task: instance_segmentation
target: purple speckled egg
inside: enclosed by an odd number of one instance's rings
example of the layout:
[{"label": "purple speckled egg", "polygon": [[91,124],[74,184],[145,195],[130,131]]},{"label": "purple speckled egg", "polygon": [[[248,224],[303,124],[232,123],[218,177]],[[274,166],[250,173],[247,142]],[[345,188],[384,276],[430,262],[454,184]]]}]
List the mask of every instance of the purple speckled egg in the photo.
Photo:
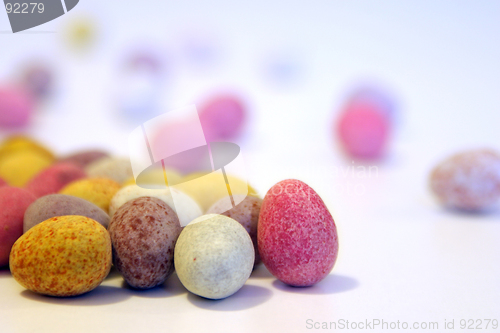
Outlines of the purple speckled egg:
[{"label": "purple speckled egg", "polygon": [[21,127],[27,125],[30,121],[34,106],[33,99],[28,91],[18,87],[0,87],[0,127],[6,128],[17,127]]},{"label": "purple speckled egg", "polygon": [[306,184],[298,180],[288,179],[275,184],[267,193],[262,203],[259,218],[257,235],[259,252],[263,263],[270,272],[281,281],[289,285],[300,287],[311,286],[325,278],[331,271],[336,261],[338,253],[338,237],[335,223],[325,204],[316,192]]}]

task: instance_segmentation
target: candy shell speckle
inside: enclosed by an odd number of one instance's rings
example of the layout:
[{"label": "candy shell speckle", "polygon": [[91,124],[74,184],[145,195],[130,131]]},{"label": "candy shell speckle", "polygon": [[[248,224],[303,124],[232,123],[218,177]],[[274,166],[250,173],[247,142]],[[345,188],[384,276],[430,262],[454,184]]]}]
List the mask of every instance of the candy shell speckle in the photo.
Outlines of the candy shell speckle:
[{"label": "candy shell speckle", "polygon": [[338,252],[338,240],[335,222],[324,203],[317,193],[306,184],[298,180],[290,179],[279,182],[270,189],[263,200],[260,212],[258,230],[258,246],[262,261],[268,269],[276,278],[289,285],[299,287],[310,286],[320,281],[330,273],[336,261]]},{"label": "candy shell speckle", "polygon": [[152,288],[166,281],[173,271],[174,245],[182,229],[176,214],[166,203],[159,199],[150,197],[141,197],[130,201],[120,207],[112,219],[108,228],[113,246],[113,258],[115,266],[130,286],[140,289]]},{"label": "candy shell speckle", "polygon": [[174,254],[176,271],[180,281],[190,292],[203,297],[213,299],[219,299],[227,297],[235,293],[244,285],[251,273],[254,262],[254,251],[251,239],[246,230],[236,221],[228,217],[221,215],[210,214],[201,216],[193,221],[183,229],[177,241]]},{"label": "candy shell speckle", "polygon": [[147,189],[139,187],[136,185],[129,185],[119,190],[113,197],[110,203],[109,210],[110,216],[113,216],[118,209],[127,202],[139,197],[155,197],[165,202],[178,216],[181,226],[184,226],[196,218],[202,215],[201,207],[191,198],[189,196],[178,190],[173,188],[161,189]]},{"label": "candy shell speckle", "polygon": [[96,288],[109,273],[111,266],[111,243],[109,235],[105,228],[94,220],[80,216],[63,216],[49,219],[35,226],[17,240],[12,249],[10,256],[10,269],[13,276],[19,283],[27,289],[37,293],[59,297],[80,295]]},{"label": "candy shell speckle", "polygon": [[467,151],[452,156],[443,161],[432,170],[430,177],[430,187],[434,193],[445,206],[471,211],[480,211],[491,207],[498,203],[500,199],[500,154],[494,151],[486,149],[479,149],[477,150]]}]

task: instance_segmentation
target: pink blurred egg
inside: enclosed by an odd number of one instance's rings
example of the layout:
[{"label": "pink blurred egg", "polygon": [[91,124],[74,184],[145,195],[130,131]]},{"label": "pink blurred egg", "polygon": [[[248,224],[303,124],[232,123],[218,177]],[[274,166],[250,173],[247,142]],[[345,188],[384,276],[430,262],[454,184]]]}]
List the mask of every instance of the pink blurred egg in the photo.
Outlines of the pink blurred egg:
[{"label": "pink blurred egg", "polygon": [[346,104],[345,110],[361,108],[369,108],[385,114],[391,122],[396,118],[396,101],[392,98],[391,94],[374,85],[362,85],[352,93]]},{"label": "pink blurred egg", "polygon": [[[164,166],[175,169],[183,173],[190,173],[196,171],[211,170],[209,150],[207,145],[199,146],[199,135],[200,125],[197,119],[183,119],[183,120],[171,122],[164,125],[152,136],[153,138],[150,143],[150,146],[154,156],[169,157],[163,159]],[[172,150],[179,153],[172,155]]]},{"label": "pink blurred egg", "polygon": [[346,153],[353,158],[366,159],[373,159],[380,158],[384,153],[388,140],[390,129],[390,122],[386,114],[382,113],[368,105],[357,105],[341,113],[336,125],[337,135],[341,145]]},{"label": "pink blurred egg", "polygon": [[228,95],[223,95],[212,98],[199,109],[200,120],[205,134],[206,142],[231,140],[236,138],[241,134],[247,115],[247,110],[242,100],[236,96]]},{"label": "pink blurred egg", "polygon": [[17,127],[21,127],[27,125],[29,122],[33,111],[34,103],[32,98],[29,92],[19,87],[0,87],[0,127],[6,128]]}]

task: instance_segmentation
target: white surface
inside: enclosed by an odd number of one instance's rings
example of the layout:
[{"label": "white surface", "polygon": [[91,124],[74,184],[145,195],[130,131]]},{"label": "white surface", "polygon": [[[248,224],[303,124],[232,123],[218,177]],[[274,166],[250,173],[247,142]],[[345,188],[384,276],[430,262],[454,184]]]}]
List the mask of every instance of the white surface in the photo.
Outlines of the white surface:
[{"label": "white surface", "polygon": [[[30,132],[63,154],[78,148],[93,146],[108,148],[117,154],[126,154],[127,136],[138,124],[119,122],[113,112],[112,96],[122,51],[145,39],[164,47],[172,62],[171,83],[165,87],[165,107],[177,107],[196,102],[223,86],[245,92],[252,107],[251,131],[242,146],[250,181],[262,194],[275,183],[290,176],[305,181],[321,195],[334,216],[339,231],[340,255],[331,275],[312,288],[296,289],[285,287],[260,267],[236,295],[221,301],[207,301],[187,293],[174,275],[163,288],[138,293],[122,287],[122,280],[115,272],[96,290],[80,298],[64,299],[40,297],[22,289],[5,270],[0,272],[0,332],[307,332],[306,320],[319,322],[381,320],[388,322],[439,322],[439,332],[444,331],[444,321],[455,320],[455,331],[460,331],[460,319],[500,319],[500,210],[479,216],[441,210],[427,191],[427,173],[433,165],[450,153],[467,148],[487,146],[500,150],[500,93],[500,2],[371,1],[325,1],[288,3],[255,1],[240,5],[233,1],[144,1],[139,4],[120,1],[94,2],[82,1],[70,14],[93,13],[101,20],[103,34],[97,49],[86,55],[74,55],[62,46],[63,33],[71,14],[34,30],[56,33],[0,34],[0,76],[7,77],[19,63],[17,59],[29,59],[31,54],[42,54],[59,66],[59,99],[40,112]],[[344,159],[333,142],[330,125],[346,92],[353,83],[364,77],[376,78],[395,90],[402,110],[390,155],[384,161],[371,163],[378,168],[368,177],[360,177],[358,164]],[[280,48],[294,50],[302,62],[303,74],[301,82],[285,89],[271,85],[262,78],[260,59]],[[201,32],[219,48],[223,59],[199,74],[182,57],[181,37],[191,31]],[[0,30],[9,30],[6,15],[0,10]]]}]

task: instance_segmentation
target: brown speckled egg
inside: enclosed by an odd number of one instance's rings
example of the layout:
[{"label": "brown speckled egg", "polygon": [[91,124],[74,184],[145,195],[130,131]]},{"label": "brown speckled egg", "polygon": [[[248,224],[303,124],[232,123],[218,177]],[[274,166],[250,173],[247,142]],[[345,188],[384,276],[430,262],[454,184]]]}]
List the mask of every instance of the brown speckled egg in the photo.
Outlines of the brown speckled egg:
[{"label": "brown speckled egg", "polygon": [[471,211],[477,211],[489,208],[498,203],[500,199],[500,154],[494,151],[485,149],[483,150],[475,150],[463,152],[452,156],[442,162],[433,169],[430,176],[430,187],[434,193],[445,206]]},{"label": "brown speckled egg", "polygon": [[81,216],[63,216],[51,218],[35,226],[17,240],[13,246],[10,255],[10,270],[16,281],[29,290],[38,293],[53,296],[76,296],[90,291],[97,287],[109,273],[111,266],[111,243],[109,235],[105,228],[97,222],[89,218]]},{"label": "brown speckled egg", "polygon": [[233,196],[236,201],[240,201],[240,203],[231,209],[226,211],[227,200],[224,198],[217,202],[209,208],[206,214],[216,214],[228,216],[241,224],[250,235],[255,251],[255,258],[254,267],[261,262],[257,244],[257,228],[262,199],[253,196],[235,195]]},{"label": "brown speckled egg", "polygon": [[141,197],[130,201],[120,207],[113,216],[108,227],[113,246],[113,259],[115,266],[130,286],[134,288],[143,289],[152,288],[165,282],[173,270],[174,246],[181,231],[181,227],[176,213],[162,200],[151,197]]}]

